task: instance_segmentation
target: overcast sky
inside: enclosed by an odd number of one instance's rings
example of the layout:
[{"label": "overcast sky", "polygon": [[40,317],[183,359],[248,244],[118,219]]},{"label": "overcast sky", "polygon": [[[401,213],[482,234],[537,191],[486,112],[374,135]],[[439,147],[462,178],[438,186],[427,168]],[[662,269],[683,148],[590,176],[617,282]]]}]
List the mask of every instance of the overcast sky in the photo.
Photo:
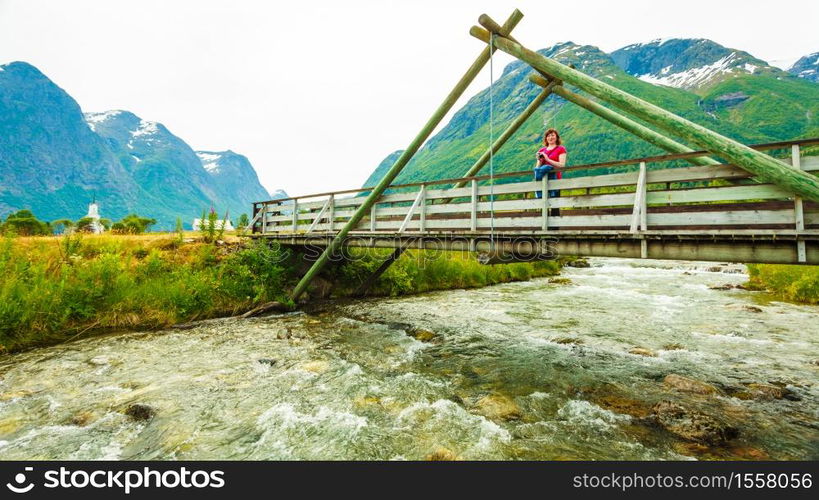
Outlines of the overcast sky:
[{"label": "overcast sky", "polygon": [[[283,188],[293,195],[357,187],[387,154],[406,146],[482,48],[467,32],[484,11],[501,24],[515,6],[526,15],[513,34],[525,45],[536,50],[563,41],[595,45],[608,52],[632,43],[672,37],[702,37],[742,50],[778,66],[787,66],[799,57],[819,50],[819,2],[682,0],[671,2],[641,0],[556,2],[520,0],[475,0],[289,1],[285,2],[178,0],[0,0],[0,64],[20,60],[32,63],[76,99],[84,111],[129,110],[147,120],[161,122],[197,150],[232,150],[248,156],[268,190]],[[489,83],[488,65],[455,109]],[[497,75],[511,59],[499,52],[495,59]]]}]

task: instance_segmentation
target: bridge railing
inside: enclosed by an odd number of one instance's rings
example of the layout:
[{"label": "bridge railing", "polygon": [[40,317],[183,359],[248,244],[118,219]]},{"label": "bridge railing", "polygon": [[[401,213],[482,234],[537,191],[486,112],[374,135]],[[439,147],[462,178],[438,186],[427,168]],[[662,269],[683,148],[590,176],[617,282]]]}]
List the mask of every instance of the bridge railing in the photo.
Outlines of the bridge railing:
[{"label": "bridge railing", "polygon": [[[605,231],[643,233],[648,231],[714,233],[744,231],[775,231],[779,234],[811,232],[819,227],[819,204],[802,201],[775,185],[757,182],[748,172],[732,165],[669,167],[668,162],[708,154],[702,151],[569,167],[563,172],[574,172],[558,180],[532,181],[532,171],[506,173],[493,176],[504,183],[488,184],[490,176],[458,178],[392,186],[393,192],[380,197],[368,216],[362,219],[354,231],[384,234],[463,232],[541,233],[559,229],[563,231]],[[362,188],[254,203],[253,231],[255,235],[327,234],[340,230],[366,198],[359,195],[369,190]],[[764,151],[790,149],[791,155],[784,162],[809,172],[819,171],[819,157],[802,155],[803,147],[819,144],[819,138],[752,146]],[[560,193],[559,197],[535,198],[535,191]],[[630,171],[609,173],[613,167]],[[530,179],[516,182],[506,182],[521,177]],[[452,187],[462,182],[465,187]]]}]

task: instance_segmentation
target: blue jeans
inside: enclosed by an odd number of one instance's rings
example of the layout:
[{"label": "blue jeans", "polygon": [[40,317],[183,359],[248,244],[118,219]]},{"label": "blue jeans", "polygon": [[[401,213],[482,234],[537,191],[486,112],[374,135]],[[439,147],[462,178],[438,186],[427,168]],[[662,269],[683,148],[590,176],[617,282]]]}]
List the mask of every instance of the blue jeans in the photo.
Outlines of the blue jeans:
[{"label": "blue jeans", "polygon": [[[544,175],[548,173],[548,179],[551,180],[557,179],[557,174],[554,170],[554,167],[550,165],[544,165],[534,168],[535,180],[538,181],[542,180]],[[548,190],[548,198],[559,197],[559,190]],[[542,198],[542,191],[536,191],[536,196],[538,199]]]}]

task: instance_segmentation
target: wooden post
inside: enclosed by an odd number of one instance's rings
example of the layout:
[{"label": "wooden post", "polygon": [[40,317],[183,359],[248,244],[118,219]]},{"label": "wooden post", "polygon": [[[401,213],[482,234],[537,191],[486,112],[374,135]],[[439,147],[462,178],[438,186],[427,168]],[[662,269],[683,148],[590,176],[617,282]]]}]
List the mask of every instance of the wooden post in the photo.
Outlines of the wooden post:
[{"label": "wooden post", "polygon": [[542,211],[542,230],[547,232],[548,228],[549,202],[548,190],[549,186],[548,177],[548,173],[543,176],[541,183],[542,195],[543,202]]},{"label": "wooden post", "polygon": [[641,162],[636,187],[632,218],[630,228],[630,233],[637,233],[639,228],[640,230],[644,230],[646,225],[645,219],[646,201],[646,166],[645,162]]},{"label": "wooden post", "polygon": [[329,200],[329,204],[328,225],[329,223],[328,230],[333,231],[335,211],[335,207],[334,194],[331,194]]},{"label": "wooden post", "polygon": [[[485,47],[481,53],[451,91],[404,152],[400,156],[389,170],[373,189],[363,204],[356,210],[347,223],[325,249],[322,254],[296,286],[291,295],[292,300],[296,301],[306,289],[312,280],[330,260],[330,256],[336,252],[348,234],[369,211],[372,205],[383,193],[419,149],[441,121],[458,100],[469,85],[488,62],[494,48]],[[501,32],[507,36],[524,16],[519,10],[515,9],[503,26]]]},{"label": "wooden post", "polygon": [[293,233],[297,233],[298,219],[298,199],[294,199],[293,202],[293,212],[292,216],[293,228]]},{"label": "wooden post", "polygon": [[[693,152],[690,148],[614,111],[591,100],[572,92],[561,86],[554,86],[552,92],[600,117],[642,139],[671,153],[684,153]],[[708,157],[687,159],[690,163],[703,166],[720,164],[720,162]],[[541,86],[550,84],[547,80],[538,75],[530,75],[530,81]]]},{"label": "wooden post", "polygon": [[[494,46],[507,53],[522,60],[536,69],[581,89],[670,133],[683,138],[749,172],[764,182],[768,182],[813,201],[819,201],[819,179],[800,171],[790,168],[773,158],[671,113],[657,106],[635,97],[621,90],[528,49],[506,38],[502,34],[496,33]],[[474,25],[469,33],[488,44],[492,35],[486,30]]]},{"label": "wooden post", "polygon": [[[804,211],[802,198],[798,196],[794,196],[794,209],[795,227],[798,232],[802,232],[805,228],[804,219]],[[791,167],[801,171],[801,162],[800,147],[797,143],[791,146]],[[797,261],[800,263],[807,263],[806,242],[797,235]]]},{"label": "wooden post", "polygon": [[376,210],[377,204],[373,203],[370,210],[370,231],[375,233],[376,229]]},{"label": "wooden post", "polygon": [[473,179],[471,181],[471,231],[477,231],[477,215],[478,193],[478,184],[477,180]]},{"label": "wooden post", "polygon": [[419,209],[420,213],[419,220],[419,231],[424,232],[426,228],[426,186],[422,184],[419,195],[420,199]]}]

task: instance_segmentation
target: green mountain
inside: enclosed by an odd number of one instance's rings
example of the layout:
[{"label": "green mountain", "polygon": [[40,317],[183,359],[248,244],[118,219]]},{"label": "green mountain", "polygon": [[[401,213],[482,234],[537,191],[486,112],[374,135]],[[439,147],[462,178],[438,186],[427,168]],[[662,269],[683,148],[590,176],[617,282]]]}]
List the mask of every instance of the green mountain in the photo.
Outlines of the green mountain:
[{"label": "green mountain", "polygon": [[[776,141],[819,135],[819,85],[775,68],[745,53],[700,40],[677,40],[629,46],[608,55],[596,47],[565,42],[537,52],[566,64],[574,64],[577,69],[692,121],[745,143]],[[569,163],[574,165],[660,154],[665,152],[627,133],[583,109],[552,95],[495,156],[495,172],[525,171],[532,167],[534,153],[541,144],[543,131],[550,126],[558,129],[569,152]],[[445,127],[428,141],[396,179],[396,184],[462,176],[489,145],[489,89],[483,89],[459,110]],[[527,81],[531,70],[523,62],[515,61],[507,66],[494,86],[496,136],[534,99],[541,89]],[[387,169],[383,164],[364,182],[364,186],[373,186]]]},{"label": "green mountain", "polygon": [[271,198],[247,158],[231,151],[197,154],[190,146],[160,123],[146,121],[130,112],[121,110],[83,114],[77,102],[33,66],[21,61],[0,66],[0,217],[20,209],[30,209],[39,217],[46,220],[65,218],[77,219],[85,215],[88,204],[95,196],[103,216],[115,220],[133,212],[158,219],[157,229],[172,229],[180,216],[187,225],[204,210],[213,207],[221,214],[229,212],[232,218],[250,212],[252,202]]}]

